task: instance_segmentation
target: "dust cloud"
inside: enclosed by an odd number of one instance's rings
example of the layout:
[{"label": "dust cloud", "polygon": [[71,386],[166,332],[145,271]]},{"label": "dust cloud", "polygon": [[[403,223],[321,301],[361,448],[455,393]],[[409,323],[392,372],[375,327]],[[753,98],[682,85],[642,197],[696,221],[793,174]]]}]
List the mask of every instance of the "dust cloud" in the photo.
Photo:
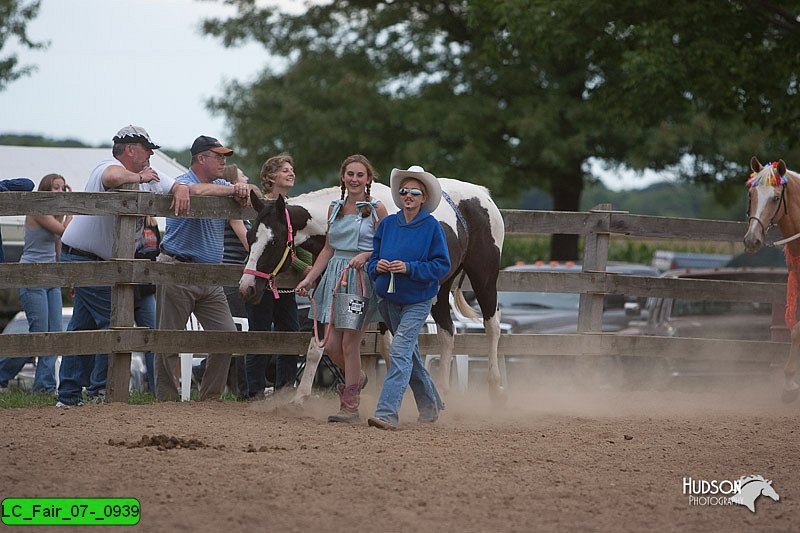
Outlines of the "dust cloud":
[{"label": "dust cloud", "polygon": [[[507,382],[502,401],[493,401],[487,384],[485,362],[470,363],[470,377],[467,391],[460,389],[453,373],[450,392],[444,397],[446,408],[439,419],[441,424],[467,424],[472,428],[499,424],[519,424],[535,426],[543,420],[553,416],[614,418],[629,417],[660,418],[723,415],[793,414],[797,408],[780,402],[782,374],[779,368],[753,364],[718,362],[697,363],[697,358],[668,361],[658,358],[539,357],[535,359],[507,358]],[[300,406],[291,404],[292,394],[280,395],[250,404],[249,409],[293,418],[305,418],[323,421],[338,410],[338,397],[331,391],[317,391]],[[362,392],[360,412],[363,421],[373,415],[382,383],[382,374]],[[417,410],[410,389],[406,394],[400,411],[401,425],[416,424]]]}]

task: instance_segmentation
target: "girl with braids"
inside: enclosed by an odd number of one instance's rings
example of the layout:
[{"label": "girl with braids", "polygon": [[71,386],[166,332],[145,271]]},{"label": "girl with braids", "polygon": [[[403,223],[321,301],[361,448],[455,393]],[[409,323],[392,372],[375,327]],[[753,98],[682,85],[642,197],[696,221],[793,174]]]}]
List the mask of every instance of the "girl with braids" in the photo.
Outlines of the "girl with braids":
[{"label": "girl with braids", "polygon": [[[379,223],[388,213],[383,204],[370,196],[371,183],[378,177],[371,164],[365,156],[357,154],[346,158],[341,165],[340,172],[341,199],[331,203],[328,214],[328,230],[325,244],[309,272],[296,288],[297,294],[306,295],[316,279],[325,271],[314,294],[316,306],[316,320],[324,324],[331,322],[331,304],[334,290],[344,270],[348,268],[345,286],[340,287],[339,292],[357,293],[359,289],[358,276],[363,278],[368,300],[365,324],[380,321],[372,282],[364,271],[364,266],[371,254],[374,234]],[[327,418],[329,422],[357,422],[359,418],[360,391],[366,383],[366,375],[361,372],[360,345],[364,332],[346,329],[332,329],[326,333],[325,352],[336,365],[344,369],[345,385],[341,392],[340,412]]]}]

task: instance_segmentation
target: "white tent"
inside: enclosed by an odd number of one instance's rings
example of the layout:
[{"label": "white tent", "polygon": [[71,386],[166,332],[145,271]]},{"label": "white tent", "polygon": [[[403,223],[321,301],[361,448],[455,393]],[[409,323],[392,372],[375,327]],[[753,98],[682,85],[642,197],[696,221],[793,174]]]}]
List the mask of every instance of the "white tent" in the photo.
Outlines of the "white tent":
[{"label": "white tent", "polygon": [[[84,191],[91,171],[98,163],[111,156],[111,148],[73,148],[51,147],[29,147],[0,145],[0,180],[18,177],[29,177],[37,186],[42,177],[50,173],[62,174],[75,192]],[[0,216],[0,227],[4,243],[21,242],[23,238],[24,215],[9,216]],[[173,159],[158,150],[150,159],[151,165],[159,175],[174,177],[186,173],[187,169]]]}]

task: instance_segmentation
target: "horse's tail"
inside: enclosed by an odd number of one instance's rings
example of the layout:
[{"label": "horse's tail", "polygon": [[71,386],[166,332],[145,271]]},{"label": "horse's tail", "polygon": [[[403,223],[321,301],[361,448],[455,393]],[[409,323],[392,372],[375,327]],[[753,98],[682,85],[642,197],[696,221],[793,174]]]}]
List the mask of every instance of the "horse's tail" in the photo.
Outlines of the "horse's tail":
[{"label": "horse's tail", "polygon": [[457,288],[455,289],[453,303],[457,312],[468,319],[475,322],[479,322],[480,318],[476,311],[466,302],[461,287],[463,283],[466,273],[462,271]]}]

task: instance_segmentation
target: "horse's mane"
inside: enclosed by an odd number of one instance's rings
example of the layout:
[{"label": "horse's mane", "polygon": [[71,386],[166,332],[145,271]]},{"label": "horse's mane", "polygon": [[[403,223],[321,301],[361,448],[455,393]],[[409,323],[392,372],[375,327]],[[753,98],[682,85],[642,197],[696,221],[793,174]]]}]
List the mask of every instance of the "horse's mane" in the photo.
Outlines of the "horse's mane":
[{"label": "horse's mane", "polygon": [[324,197],[330,195],[332,189],[339,189],[336,187],[329,187],[321,189],[313,191],[307,192],[295,197],[290,198],[288,201],[290,204],[301,205],[306,202],[312,202],[317,201],[320,197]]},{"label": "horse's mane", "polygon": [[761,475],[750,475],[752,476],[742,477],[739,480],[741,486],[743,486],[751,482],[756,481],[760,481],[768,483],[770,482]]},{"label": "horse's mane", "polygon": [[[778,176],[775,170],[776,166],[772,163],[768,163],[761,168],[757,173],[753,171],[747,181],[747,186],[751,188],[764,185],[774,187],[787,184],[789,171],[788,170],[784,176]],[[797,178],[797,174],[793,173]]]}]

